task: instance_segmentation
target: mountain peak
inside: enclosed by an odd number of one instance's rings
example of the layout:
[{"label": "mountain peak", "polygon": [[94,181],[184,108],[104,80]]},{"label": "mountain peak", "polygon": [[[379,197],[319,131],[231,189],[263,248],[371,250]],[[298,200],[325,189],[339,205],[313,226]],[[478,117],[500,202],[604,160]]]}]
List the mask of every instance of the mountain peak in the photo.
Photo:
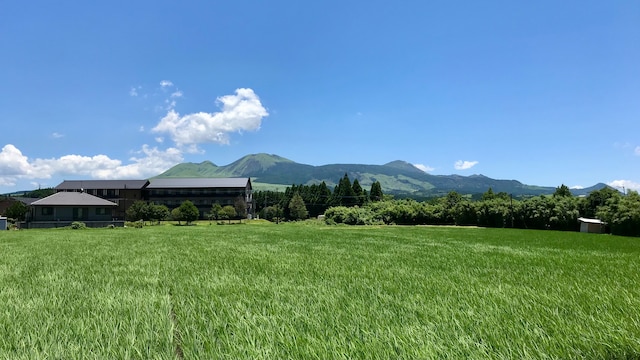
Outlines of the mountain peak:
[{"label": "mountain peak", "polygon": [[384,166],[393,168],[405,171],[417,172],[424,173],[424,171],[423,171],[412,164],[408,162],[401,160],[397,160],[384,164]]},{"label": "mountain peak", "polygon": [[231,172],[239,174],[255,173],[264,171],[279,163],[293,163],[293,161],[273,154],[260,153],[254,154],[247,155],[236,161],[228,165],[227,167]]}]

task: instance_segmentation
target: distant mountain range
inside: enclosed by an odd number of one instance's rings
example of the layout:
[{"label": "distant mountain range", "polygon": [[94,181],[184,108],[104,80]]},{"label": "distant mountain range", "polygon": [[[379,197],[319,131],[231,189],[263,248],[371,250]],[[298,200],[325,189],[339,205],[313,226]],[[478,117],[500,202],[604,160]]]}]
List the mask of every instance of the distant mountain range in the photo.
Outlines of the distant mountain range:
[{"label": "distant mountain range", "polygon": [[[209,161],[198,163],[180,163],[155,178],[206,177],[250,177],[256,189],[270,185],[317,184],[323,181],[331,188],[347,173],[351,181],[357,178],[363,188],[368,189],[374,181],[379,181],[384,193],[418,198],[440,196],[452,191],[464,194],[474,194],[485,193],[490,187],[495,192],[504,192],[517,196],[551,194],[555,191],[555,187],[527,185],[515,180],[499,180],[480,175],[461,176],[457,175],[433,175],[426,173],[407,162],[398,160],[382,165],[344,164],[335,164],[316,166],[301,164],[279,156],[261,153],[248,155],[228,165],[219,166]],[[588,188],[572,189],[573,195],[585,195],[608,185],[600,183]]]}]

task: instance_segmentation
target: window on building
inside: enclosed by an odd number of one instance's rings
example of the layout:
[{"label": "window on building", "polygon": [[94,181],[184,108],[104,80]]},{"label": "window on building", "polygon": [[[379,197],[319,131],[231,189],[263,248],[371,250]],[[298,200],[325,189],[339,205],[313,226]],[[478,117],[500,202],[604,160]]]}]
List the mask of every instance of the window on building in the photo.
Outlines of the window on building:
[{"label": "window on building", "polygon": [[109,208],[96,208],[96,215],[107,215],[111,213],[111,209]]},{"label": "window on building", "polygon": [[73,208],[73,220],[86,220],[88,217],[88,208],[83,208],[85,207],[81,208]]},{"label": "window on building", "polygon": [[42,207],[41,210],[41,214],[46,216],[47,215],[53,215],[53,207]]}]

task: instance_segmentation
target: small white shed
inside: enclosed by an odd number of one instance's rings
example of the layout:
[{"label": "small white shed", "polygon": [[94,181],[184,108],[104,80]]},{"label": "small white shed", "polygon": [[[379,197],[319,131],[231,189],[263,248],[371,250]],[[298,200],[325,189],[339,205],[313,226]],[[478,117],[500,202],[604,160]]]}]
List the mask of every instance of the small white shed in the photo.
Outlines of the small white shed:
[{"label": "small white shed", "polygon": [[7,230],[7,218],[5,217],[1,217],[0,215],[0,230]]},{"label": "small white shed", "polygon": [[593,233],[603,233],[605,224],[602,220],[585,218],[580,217],[578,220],[580,223],[580,232]]}]

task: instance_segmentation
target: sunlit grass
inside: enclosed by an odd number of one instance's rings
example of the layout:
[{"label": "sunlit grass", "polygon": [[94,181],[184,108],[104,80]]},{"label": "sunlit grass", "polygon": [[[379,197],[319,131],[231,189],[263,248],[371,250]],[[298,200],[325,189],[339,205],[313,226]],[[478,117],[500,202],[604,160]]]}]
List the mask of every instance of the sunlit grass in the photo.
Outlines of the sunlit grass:
[{"label": "sunlit grass", "polygon": [[636,239],[601,235],[519,230],[419,227],[331,227],[308,224],[264,224],[220,226],[201,223],[196,226],[157,226],[140,229],[60,230],[34,230],[0,233],[0,358],[230,358],[400,358],[411,359],[424,358],[637,358],[640,354],[640,245]]}]

